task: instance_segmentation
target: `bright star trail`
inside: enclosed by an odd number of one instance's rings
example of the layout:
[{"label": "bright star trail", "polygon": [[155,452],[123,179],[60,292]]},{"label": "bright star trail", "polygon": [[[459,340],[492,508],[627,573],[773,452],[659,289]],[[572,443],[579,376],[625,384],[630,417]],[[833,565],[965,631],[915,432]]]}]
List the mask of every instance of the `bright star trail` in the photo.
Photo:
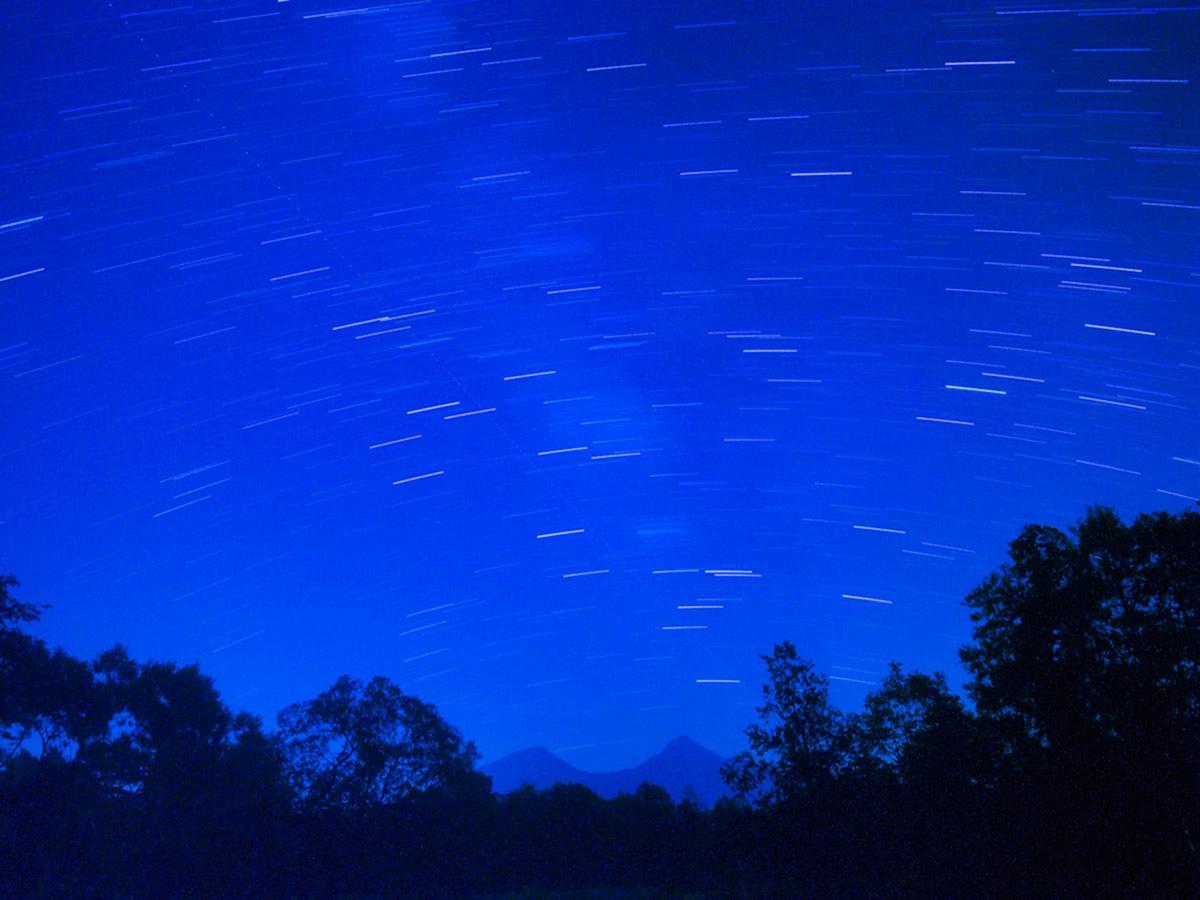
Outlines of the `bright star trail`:
[{"label": "bright star trail", "polygon": [[740,748],[763,682],[759,654],[785,638],[822,668],[854,671],[831,684],[834,702],[853,709],[895,660],[963,682],[957,651],[971,631],[961,598],[1004,559],[1007,544],[1028,521],[1068,526],[1093,502],[1122,512],[1190,509],[1200,492],[1200,115],[1197,7],[1000,3],[939,4],[410,2],[360,6],[340,0],[14,3],[1,9],[0,410],[4,424],[0,570],[20,577],[23,600],[51,604],[37,633],[82,657],[124,641],[134,657],[201,662],[231,706],[267,717],[348,675],[383,674],[432,703],[491,759],[529,744],[563,748],[582,769],[630,765],[683,733],[724,754]]}]

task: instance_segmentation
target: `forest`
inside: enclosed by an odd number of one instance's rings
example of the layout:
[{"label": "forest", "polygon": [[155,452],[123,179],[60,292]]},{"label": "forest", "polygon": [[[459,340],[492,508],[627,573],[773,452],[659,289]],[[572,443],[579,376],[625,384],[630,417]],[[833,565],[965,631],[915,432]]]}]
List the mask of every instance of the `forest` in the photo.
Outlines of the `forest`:
[{"label": "forest", "polygon": [[274,727],[228,708],[198,666],[134,659],[120,646],[84,661],[28,633],[44,609],[21,599],[15,578],[0,579],[0,895],[19,897],[743,896],[758,897],[1097,895],[1200,896],[1200,512],[1145,514],[1126,524],[1110,509],[1094,506],[1070,531],[1030,524],[1011,542],[1008,561],[965,597],[974,635],[960,653],[968,678],[964,697],[951,692],[942,673],[907,672],[895,663],[858,712],[833,706],[826,678],[786,639],[762,655],[765,670],[757,719],[746,727],[745,748],[721,772],[732,796],[707,809],[650,785],[608,801],[575,784],[497,795],[476,767],[478,751],[431,706],[380,676],[363,682],[345,675],[320,695],[282,710]]}]

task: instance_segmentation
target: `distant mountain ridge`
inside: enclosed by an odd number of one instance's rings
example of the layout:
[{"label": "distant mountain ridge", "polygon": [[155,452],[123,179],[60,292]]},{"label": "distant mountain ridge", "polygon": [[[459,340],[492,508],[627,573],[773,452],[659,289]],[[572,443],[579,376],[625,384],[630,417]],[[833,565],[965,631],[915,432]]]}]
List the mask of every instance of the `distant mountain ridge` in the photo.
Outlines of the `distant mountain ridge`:
[{"label": "distant mountain ridge", "polygon": [[686,736],[671,740],[663,750],[634,767],[610,772],[590,772],[582,770],[563,760],[544,747],[527,748],[508,755],[481,767],[482,771],[492,778],[494,791],[507,794],[527,783],[537,789],[545,789],[556,783],[576,783],[586,786],[604,798],[611,798],[620,793],[632,793],[644,782],[662,786],[677,801],[681,800],[687,788],[692,786],[703,805],[710,806],[721,796],[729,793],[718,774],[724,759]]}]

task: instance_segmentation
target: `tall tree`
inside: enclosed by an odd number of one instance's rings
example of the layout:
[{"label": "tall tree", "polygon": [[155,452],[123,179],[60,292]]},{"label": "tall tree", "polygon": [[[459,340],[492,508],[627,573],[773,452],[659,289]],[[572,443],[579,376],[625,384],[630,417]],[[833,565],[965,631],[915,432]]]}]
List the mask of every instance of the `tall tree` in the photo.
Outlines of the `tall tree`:
[{"label": "tall tree", "polygon": [[1068,534],[1048,526],[1027,526],[1010,546],[1010,561],[966,597],[974,625],[974,643],[960,652],[973,679],[968,686],[981,714],[1004,730],[1012,759],[1060,806],[1053,815],[1065,822],[1080,822],[1077,855],[1115,858],[1124,855],[1143,868],[1151,858],[1161,867],[1178,867],[1183,859],[1193,871],[1200,871],[1200,517],[1197,513],[1141,515],[1128,526],[1110,509],[1095,506]]},{"label": "tall tree", "polygon": [[757,709],[760,722],[749,725],[745,731],[750,747],[723,765],[721,776],[738,797],[764,805],[796,799],[830,782],[845,762],[848,736],[845,716],[829,703],[828,678],[817,673],[810,661],[801,659],[792,643],[784,642],[775,646],[772,654],[760,656],[767,665],[768,679],[762,690],[762,703]]}]

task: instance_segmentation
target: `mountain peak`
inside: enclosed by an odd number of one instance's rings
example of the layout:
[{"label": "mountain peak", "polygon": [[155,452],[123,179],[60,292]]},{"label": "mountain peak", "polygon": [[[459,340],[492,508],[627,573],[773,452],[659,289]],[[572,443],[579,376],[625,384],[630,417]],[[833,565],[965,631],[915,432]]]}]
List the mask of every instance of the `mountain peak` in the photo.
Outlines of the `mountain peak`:
[{"label": "mountain peak", "polygon": [[685,753],[692,754],[699,752],[706,754],[712,753],[690,737],[681,735],[674,738],[667,743],[661,752],[664,754],[677,755]]}]

